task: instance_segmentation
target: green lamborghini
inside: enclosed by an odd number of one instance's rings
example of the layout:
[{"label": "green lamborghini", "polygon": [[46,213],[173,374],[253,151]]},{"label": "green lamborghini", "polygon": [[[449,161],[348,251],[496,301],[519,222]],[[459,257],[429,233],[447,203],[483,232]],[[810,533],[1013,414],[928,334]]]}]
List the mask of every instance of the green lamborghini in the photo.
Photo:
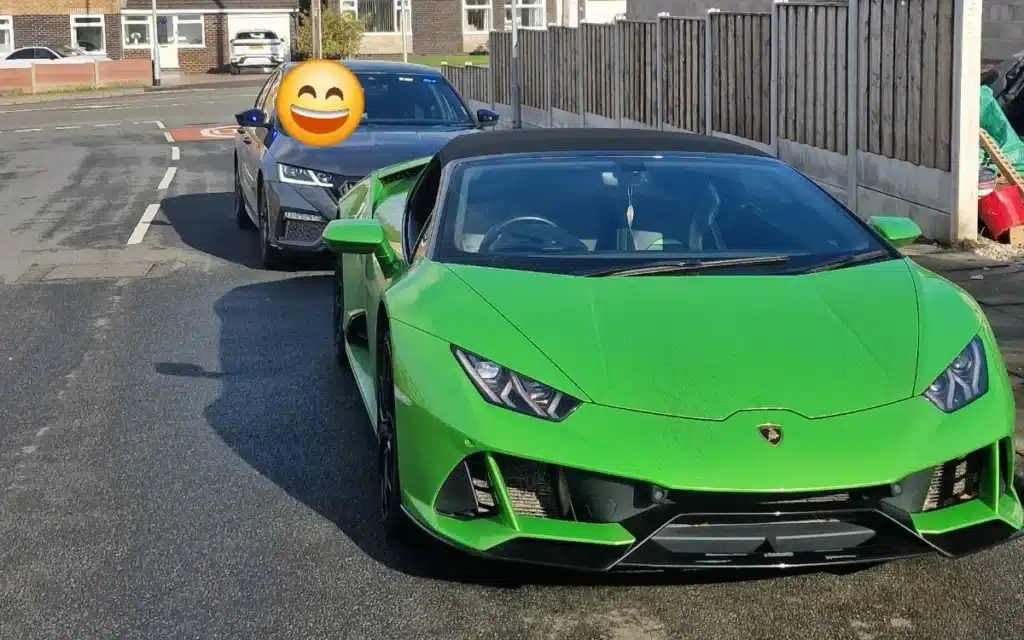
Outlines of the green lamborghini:
[{"label": "green lamborghini", "polygon": [[1016,538],[1024,525],[1013,479],[1014,404],[1005,367],[985,315],[962,289],[913,263],[898,250],[921,234],[908,218],[874,217],[864,222],[806,177],[782,162],[739,143],[696,135],[620,128],[485,132],[455,138],[434,156],[375,171],[349,191],[322,237],[335,256],[334,343],[337,361],[353,375],[376,433],[381,513],[388,532],[432,536],[459,549],[491,558],[591,570],[631,571],[725,567],[782,567],[873,563],[922,554],[956,557]]}]

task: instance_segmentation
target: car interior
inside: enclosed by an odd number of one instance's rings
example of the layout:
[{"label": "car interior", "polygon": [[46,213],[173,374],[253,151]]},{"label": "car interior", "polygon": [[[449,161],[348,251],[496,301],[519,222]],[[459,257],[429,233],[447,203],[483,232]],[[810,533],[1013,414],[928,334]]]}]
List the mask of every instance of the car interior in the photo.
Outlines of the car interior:
[{"label": "car interior", "polygon": [[[681,170],[676,164],[652,169],[642,164],[613,167],[610,163],[548,164],[535,162],[531,165],[468,167],[459,186],[454,236],[457,249],[469,253],[596,253],[677,252],[682,253],[753,252],[822,253],[832,244],[837,250],[858,244],[856,223],[830,224],[837,216],[820,216],[820,206],[784,196],[759,175],[749,179],[719,171]],[[816,194],[825,206],[837,206],[823,193]]]}]

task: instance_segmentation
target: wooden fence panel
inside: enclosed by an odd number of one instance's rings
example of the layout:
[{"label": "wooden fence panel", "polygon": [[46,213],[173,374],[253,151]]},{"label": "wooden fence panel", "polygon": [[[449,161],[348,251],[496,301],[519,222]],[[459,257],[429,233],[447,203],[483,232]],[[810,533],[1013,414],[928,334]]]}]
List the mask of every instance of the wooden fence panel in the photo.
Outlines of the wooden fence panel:
[{"label": "wooden fence panel", "polygon": [[665,122],[670,126],[696,132],[705,132],[705,102],[704,97],[705,75],[705,19],[668,17],[661,20],[663,48],[662,56],[664,77],[663,92],[664,107],[663,111]]},{"label": "wooden fence panel", "polygon": [[492,76],[495,103],[508,105],[512,102],[511,79],[511,34],[503,31],[492,31],[489,36],[490,67]]},{"label": "wooden fence panel", "polygon": [[847,31],[848,9],[845,3],[778,5],[779,53],[778,103],[779,111],[778,136],[785,139],[827,150],[845,154],[847,145]]},{"label": "wooden fence panel", "polygon": [[551,53],[552,59],[548,69],[553,73],[552,84],[552,103],[553,107],[578,114],[579,106],[577,95],[578,84],[577,79],[582,70],[578,69],[579,59],[577,52],[576,28],[553,26],[548,28],[551,41]]},{"label": "wooden fence panel", "polygon": [[915,0],[909,3],[891,3],[887,0],[859,0],[860,24],[858,92],[865,97],[859,115],[859,150],[947,171],[951,169],[952,112],[953,90],[952,74],[953,62],[954,0]]},{"label": "wooden fence panel", "polygon": [[584,51],[584,90],[586,111],[598,115],[610,118],[615,118],[614,92],[613,85],[614,71],[612,55],[613,24],[594,24],[584,23],[579,27],[583,29]]},{"label": "wooden fence panel", "polygon": [[656,85],[656,23],[652,21],[622,21],[621,25],[622,31],[622,55],[623,117],[652,127],[657,124]]},{"label": "wooden fence panel", "polygon": [[771,14],[757,13],[722,13],[709,13],[712,42],[712,110],[714,130],[768,144],[770,140],[770,83]]}]

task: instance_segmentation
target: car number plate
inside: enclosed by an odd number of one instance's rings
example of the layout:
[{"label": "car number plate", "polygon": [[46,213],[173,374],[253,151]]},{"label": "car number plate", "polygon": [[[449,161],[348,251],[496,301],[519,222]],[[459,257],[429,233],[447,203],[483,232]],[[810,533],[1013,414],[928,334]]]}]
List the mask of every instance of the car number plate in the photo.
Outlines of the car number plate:
[{"label": "car number plate", "polygon": [[250,46],[250,50],[255,51],[261,51],[266,50],[267,47],[264,45],[252,45],[254,46]]}]

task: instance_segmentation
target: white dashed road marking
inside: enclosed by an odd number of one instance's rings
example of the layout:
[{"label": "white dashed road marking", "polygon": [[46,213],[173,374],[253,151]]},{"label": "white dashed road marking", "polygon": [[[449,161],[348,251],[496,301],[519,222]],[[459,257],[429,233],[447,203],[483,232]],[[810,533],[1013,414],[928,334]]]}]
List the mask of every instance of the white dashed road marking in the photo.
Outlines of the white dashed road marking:
[{"label": "white dashed road marking", "polygon": [[81,128],[81,125],[73,125],[69,126],[59,126],[55,127],[55,130],[68,130],[77,129]]},{"label": "white dashed road marking", "polygon": [[158,129],[165,129],[164,125],[161,121],[157,120],[156,121],[152,121],[152,123],[156,125]]},{"label": "white dashed road marking", "polygon": [[172,161],[178,161],[180,158],[180,151],[179,147],[172,147],[171,152],[171,157]]},{"label": "white dashed road marking", "polygon": [[27,129],[20,129],[14,130],[14,133],[39,132],[43,130],[40,128],[29,128]]},{"label": "white dashed road marking", "polygon": [[174,140],[170,133],[165,131],[164,135],[167,142],[174,142]]},{"label": "white dashed road marking", "polygon": [[93,124],[93,127],[98,127],[96,128],[105,127],[118,126],[122,123],[119,122],[115,123],[109,123],[97,124]]},{"label": "white dashed road marking", "polygon": [[127,242],[127,244],[132,245],[141,243],[159,209],[159,204],[150,204],[146,209]]},{"label": "white dashed road marking", "polygon": [[165,190],[169,187],[172,180],[177,170],[177,167],[172,166],[167,169],[165,174],[158,186],[158,190]]}]

